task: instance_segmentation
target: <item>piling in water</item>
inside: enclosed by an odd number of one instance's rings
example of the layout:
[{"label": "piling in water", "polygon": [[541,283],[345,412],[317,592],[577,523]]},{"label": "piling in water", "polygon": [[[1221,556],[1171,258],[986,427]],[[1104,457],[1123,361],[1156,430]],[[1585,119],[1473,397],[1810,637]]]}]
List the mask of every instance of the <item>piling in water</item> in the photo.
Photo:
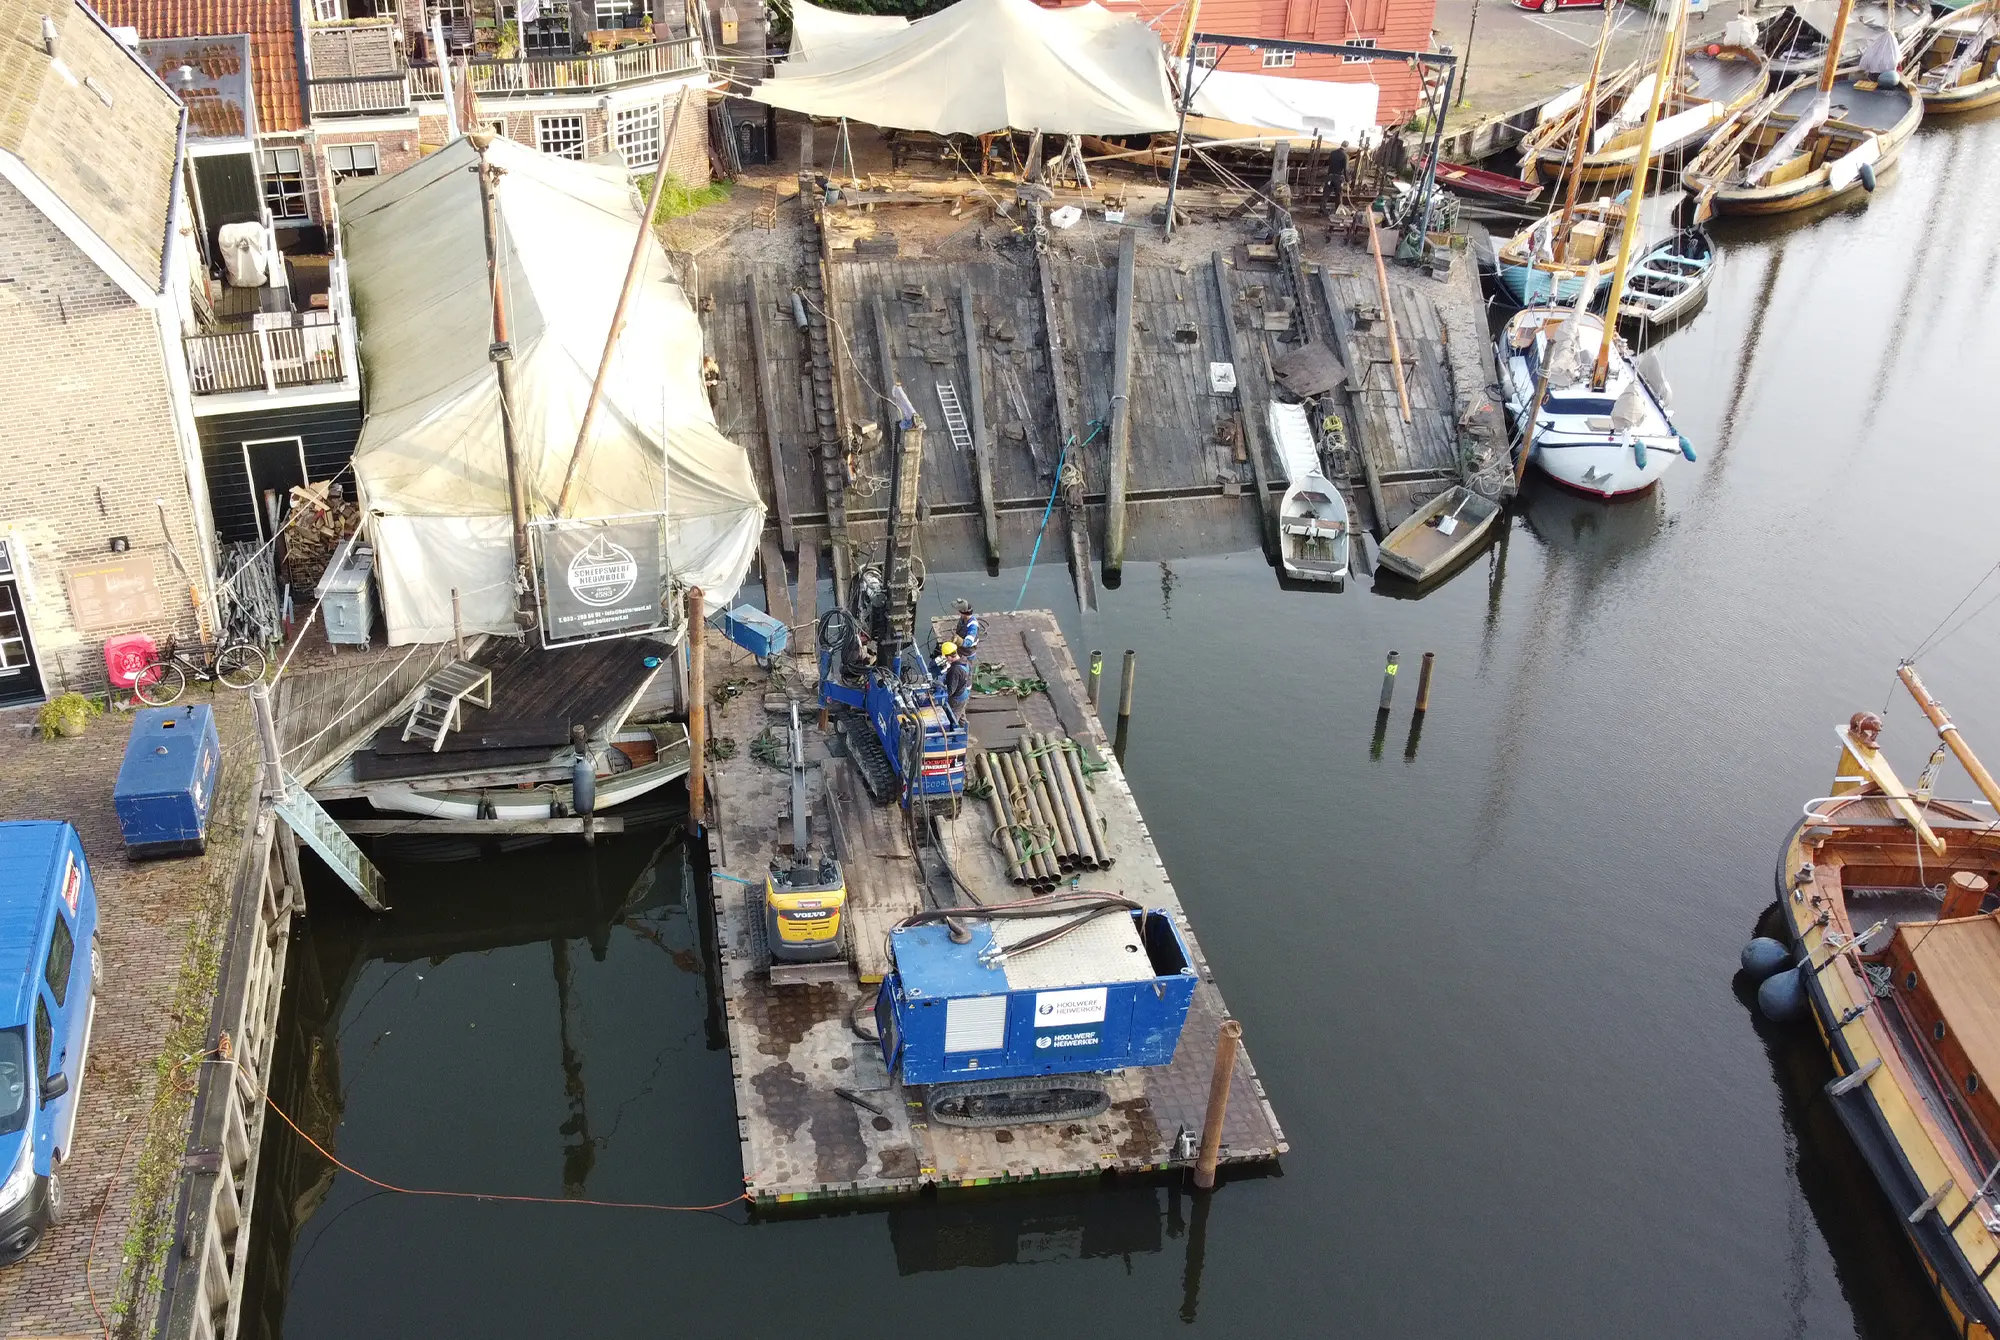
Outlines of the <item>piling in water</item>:
[{"label": "piling in water", "polygon": [[1197,1188],[1206,1190],[1214,1187],[1223,1127],[1227,1112],[1230,1085],[1241,1034],[1241,1025],[1235,1019],[1227,1019],[1220,1026],[1194,1181]]},{"label": "piling in water", "polygon": [[1102,650],[1091,650],[1087,682],[1088,702],[1094,713],[1100,707],[1100,689],[1103,660]]},{"label": "piling in water", "polygon": [[1414,710],[1416,715],[1420,717],[1428,710],[1434,668],[1436,656],[1434,652],[1426,651],[1422,657],[1416,703]]},{"label": "piling in water", "polygon": [[1124,655],[1122,674],[1120,704],[1117,712],[1121,730],[1131,716],[1132,712],[1136,672],[1136,651],[1128,648]]},{"label": "piling in water", "polygon": [[1390,711],[1395,688],[1398,669],[1399,653],[1392,649],[1387,656],[1378,712],[1385,713]]},{"label": "piling in water", "polygon": [[704,598],[701,588],[693,587],[686,594],[687,631],[685,640],[689,697],[688,726],[690,757],[687,785],[689,804],[687,831],[690,835],[699,836],[704,824],[706,724],[705,661],[703,631],[705,623]]}]

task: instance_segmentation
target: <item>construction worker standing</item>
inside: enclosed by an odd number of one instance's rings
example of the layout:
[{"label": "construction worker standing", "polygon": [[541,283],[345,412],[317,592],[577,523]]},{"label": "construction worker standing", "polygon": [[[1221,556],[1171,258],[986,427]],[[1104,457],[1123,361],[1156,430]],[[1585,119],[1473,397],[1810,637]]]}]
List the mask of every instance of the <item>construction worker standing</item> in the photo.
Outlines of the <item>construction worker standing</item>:
[{"label": "construction worker standing", "polygon": [[944,686],[951,715],[963,724],[967,721],[966,714],[972,689],[973,671],[969,661],[954,643],[946,643],[941,649],[946,659]]},{"label": "construction worker standing", "polygon": [[980,622],[969,600],[961,598],[955,601],[955,609],[958,615],[954,639],[961,652],[968,657],[975,656],[981,631]]}]

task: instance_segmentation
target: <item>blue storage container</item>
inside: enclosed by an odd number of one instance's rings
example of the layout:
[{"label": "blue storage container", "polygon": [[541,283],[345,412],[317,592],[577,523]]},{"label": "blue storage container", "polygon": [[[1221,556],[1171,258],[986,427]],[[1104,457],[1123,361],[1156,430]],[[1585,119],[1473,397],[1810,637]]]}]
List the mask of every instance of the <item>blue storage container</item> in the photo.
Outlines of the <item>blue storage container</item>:
[{"label": "blue storage container", "polygon": [[890,936],[894,968],[885,979],[875,1012],[885,1061],[906,1085],[1105,1071],[1171,1063],[1198,978],[1186,946],[1169,912],[1155,911],[1098,917],[1048,945],[1012,956],[993,954],[1074,917],[1074,913],[972,924],[968,943],[954,943],[943,924],[898,927]]},{"label": "blue storage container", "polygon": [[180,705],[139,710],[112,796],[129,855],[135,859],[205,852],[207,826],[220,769],[220,747],[212,709],[206,705]]},{"label": "blue storage container", "polygon": [[749,606],[742,606],[726,611],[722,616],[722,630],[730,640],[750,651],[761,660],[786,651],[789,645],[790,630],[782,621],[765,612]]}]

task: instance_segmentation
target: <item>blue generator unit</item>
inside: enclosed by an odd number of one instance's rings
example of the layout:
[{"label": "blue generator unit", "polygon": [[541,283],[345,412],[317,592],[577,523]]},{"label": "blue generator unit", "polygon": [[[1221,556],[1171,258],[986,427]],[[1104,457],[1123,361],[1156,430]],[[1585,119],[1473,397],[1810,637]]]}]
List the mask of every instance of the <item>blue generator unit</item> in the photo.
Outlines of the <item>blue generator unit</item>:
[{"label": "blue generator unit", "polygon": [[1162,910],[1101,909],[1057,900],[1048,915],[981,919],[981,908],[952,909],[951,916],[969,922],[969,940],[954,941],[950,927],[935,921],[899,926],[891,935],[892,966],[874,1007],[882,1052],[892,1074],[906,1085],[928,1085],[924,1104],[929,1118],[945,1125],[977,1127],[1088,1118],[1108,1109],[1110,1098],[1101,1078],[1106,1072],[1171,1063],[1198,983],[1191,956],[1171,914]]},{"label": "blue generator unit", "polygon": [[789,627],[774,616],[750,606],[740,606],[724,612],[721,618],[722,631],[733,642],[749,651],[760,660],[766,660],[789,649]]},{"label": "blue generator unit", "polygon": [[138,711],[112,796],[129,856],[134,859],[202,853],[221,764],[220,746],[212,709],[206,705],[179,705]]}]

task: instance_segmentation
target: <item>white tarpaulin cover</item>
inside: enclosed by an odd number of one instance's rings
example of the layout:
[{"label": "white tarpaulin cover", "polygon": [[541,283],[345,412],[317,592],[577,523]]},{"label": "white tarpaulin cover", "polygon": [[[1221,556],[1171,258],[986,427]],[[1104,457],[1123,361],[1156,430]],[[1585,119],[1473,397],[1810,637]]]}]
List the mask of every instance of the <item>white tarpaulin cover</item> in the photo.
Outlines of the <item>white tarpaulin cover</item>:
[{"label": "white tarpaulin cover", "polygon": [[1116,16],[1094,3],[1048,10],[1029,0],[961,0],[947,8],[902,27],[884,26],[873,35],[843,27],[851,35],[822,51],[812,45],[812,20],[808,20],[808,55],[804,72],[765,81],[747,95],[771,105],[819,116],[842,116],[877,126],[945,134],[980,134],[1010,129],[1113,136],[1174,130],[1177,120],[1159,38],[1140,18]]},{"label": "white tarpaulin cover", "polygon": [[1240,126],[1288,132],[1308,138],[1317,133],[1329,143],[1369,144],[1375,140],[1379,87],[1371,81],[1333,82],[1215,70],[1196,70],[1191,115]]},{"label": "white tarpaulin cover", "polygon": [[839,66],[839,49],[851,42],[878,39],[899,33],[909,26],[909,19],[901,16],[852,14],[821,8],[802,0],[792,0],[792,34],[789,52],[785,60],[774,67],[777,77],[794,77],[807,71],[809,60]]},{"label": "white tarpaulin cover", "polygon": [[[463,137],[396,175],[344,182],[339,199],[368,393],[368,414],[353,458],[359,493],[371,529],[390,643],[441,641],[452,635],[451,591],[460,590],[466,630],[513,633],[512,542],[497,381],[489,356],[491,313],[475,152]],[[702,337],[695,314],[660,248],[651,247],[635,289],[570,514],[582,518],[668,511],[668,553],[678,578],[725,597],[739,586],[758,544],[763,510],[747,453],[717,430],[701,381]],[[497,138],[488,156],[503,172],[495,191],[510,331],[516,434],[531,519],[552,516],[642,213],[627,173],[542,154]]]}]

